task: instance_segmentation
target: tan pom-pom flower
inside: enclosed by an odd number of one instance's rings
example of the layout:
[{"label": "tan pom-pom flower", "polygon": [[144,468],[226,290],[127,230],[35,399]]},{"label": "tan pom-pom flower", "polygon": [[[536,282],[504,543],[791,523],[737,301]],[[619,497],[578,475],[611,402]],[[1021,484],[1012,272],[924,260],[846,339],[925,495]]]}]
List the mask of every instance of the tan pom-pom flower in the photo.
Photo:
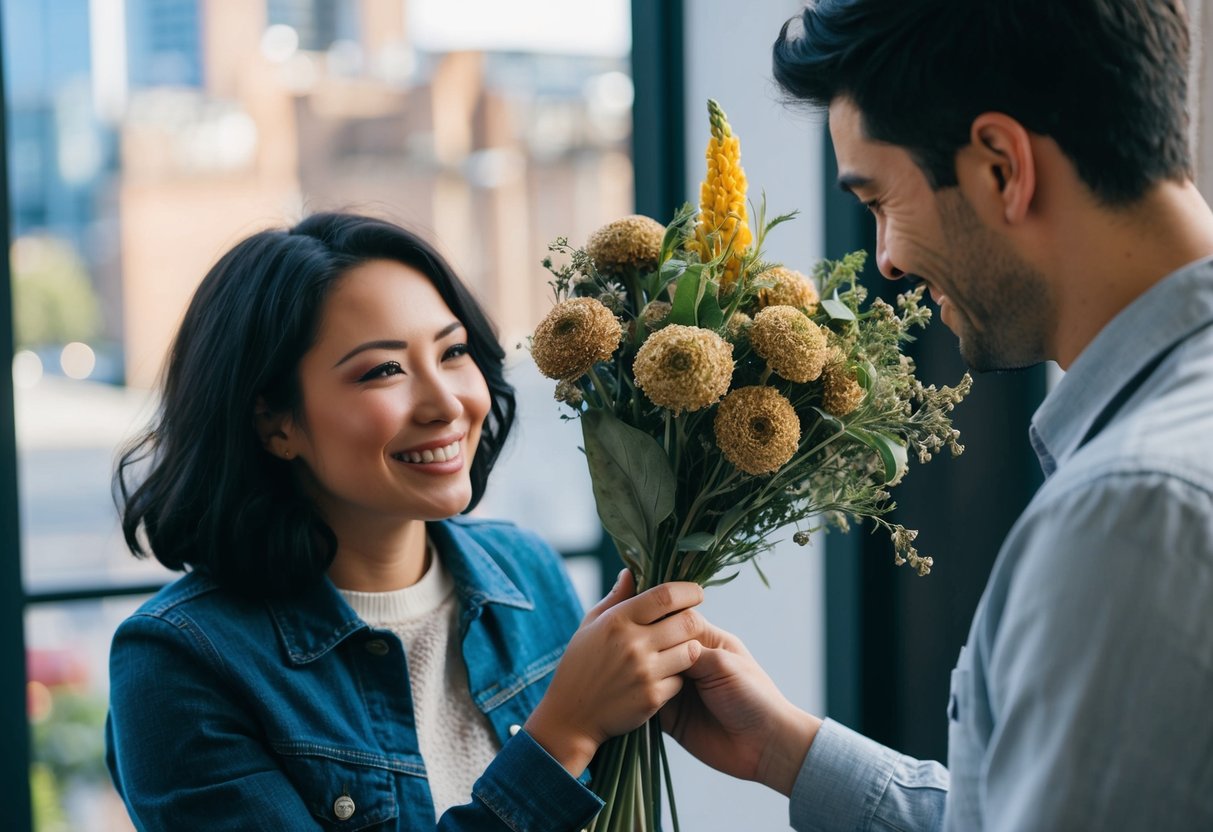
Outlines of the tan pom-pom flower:
[{"label": "tan pom-pom flower", "polygon": [[630,215],[607,224],[590,235],[585,248],[599,271],[608,274],[617,274],[633,268],[640,272],[648,272],[657,268],[665,227],[657,221],[642,215]]},{"label": "tan pom-pom flower", "polygon": [[773,371],[783,378],[800,384],[819,378],[829,355],[826,334],[801,311],[791,306],[780,305],[768,307],[758,312],[749,331],[750,342],[755,352],[766,361]]},{"label": "tan pom-pom flower", "polygon": [[852,413],[864,398],[865,392],[857,380],[855,370],[847,366],[841,350],[833,349],[822,374],[823,390],[822,409],[834,416],[842,417]]},{"label": "tan pom-pom flower", "polygon": [[619,345],[622,335],[622,327],[615,315],[598,300],[591,298],[576,298],[559,302],[536,328],[531,345],[531,353],[540,371],[547,377],[560,380],[580,378],[596,363],[608,359]]},{"label": "tan pom-pom flower", "polygon": [[777,266],[761,273],[754,279],[774,284],[759,290],[757,299],[759,308],[781,305],[791,306],[801,310],[810,315],[816,311],[820,298],[816,287],[812,280],[799,272],[781,266]]},{"label": "tan pom-pom flower", "polygon": [[750,386],[731,391],[720,404],[714,420],[714,430],[717,443],[727,460],[740,470],[753,475],[769,474],[776,471],[794,456],[800,441],[800,424],[794,408],[790,401],[773,388],[765,386]]},{"label": "tan pom-pom flower", "polygon": [[753,324],[753,319],[745,313],[739,311],[733,313],[729,318],[725,325],[725,337],[731,342],[735,344],[739,344],[748,338],[749,330]]},{"label": "tan pom-pom flower", "polygon": [[672,309],[672,304],[668,302],[656,300],[648,303],[644,308],[641,314],[641,318],[646,328],[651,331],[661,328],[668,317]]},{"label": "tan pom-pom flower", "polygon": [[700,410],[718,401],[728,389],[734,368],[731,345],[712,330],[680,325],[669,325],[650,335],[638,351],[634,363],[634,374],[637,384],[654,403],[675,413]]}]

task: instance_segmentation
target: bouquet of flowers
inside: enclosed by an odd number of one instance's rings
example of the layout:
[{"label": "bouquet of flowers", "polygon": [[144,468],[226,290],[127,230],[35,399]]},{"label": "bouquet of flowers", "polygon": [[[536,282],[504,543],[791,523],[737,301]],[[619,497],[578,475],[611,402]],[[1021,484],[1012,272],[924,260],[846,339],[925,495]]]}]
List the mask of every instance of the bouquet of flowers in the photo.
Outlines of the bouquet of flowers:
[{"label": "bouquet of flowers", "polygon": [[[766,234],[795,214],[765,218],[765,200],[754,208],[752,232],[739,142],[717,102],[708,101],[711,130],[699,208],[684,206],[667,227],[643,215],[626,217],[597,230],[581,249],[560,238],[549,247],[563,262],[545,258],[557,303],[533,333],[530,350],[541,372],[557,381],[556,396],[579,419],[599,517],[642,591],[660,582],[690,579],[706,587],[727,583],[772,544],[771,533],[793,527],[793,540],[803,545],[815,530],[866,517],[891,534],[894,560],[927,575],[933,563],[913,546],[917,532],[883,519],[894,506],[888,490],[902,479],[911,453],[924,463],[946,446],[955,456],[963,451],[949,414],[971,387],[967,373],[955,387],[924,386],[915,376],[913,362],[899,350],[930,317],[921,286],[898,297],[895,307],[879,299],[869,304],[859,279],[864,253],[815,264],[809,276],[761,258]],[[592,784],[607,803],[591,828],[595,830],[653,830],[659,827],[663,774],[676,830],[677,819],[660,727],[656,720],[605,745],[595,762]]]}]

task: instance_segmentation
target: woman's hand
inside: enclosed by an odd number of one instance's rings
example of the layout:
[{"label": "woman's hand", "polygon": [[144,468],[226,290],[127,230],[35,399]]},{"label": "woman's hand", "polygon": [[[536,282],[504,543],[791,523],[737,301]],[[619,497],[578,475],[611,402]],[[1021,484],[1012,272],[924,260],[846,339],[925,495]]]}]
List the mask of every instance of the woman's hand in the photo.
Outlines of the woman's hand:
[{"label": "woman's hand", "polygon": [[546,693],[525,725],[528,734],[575,776],[582,773],[603,741],[640,726],[682,688],[682,673],[694,664],[702,651],[698,638],[706,623],[693,608],[703,600],[703,589],[690,582],[664,583],[633,597],[635,588],[631,573],[624,569],[612,590],[586,616],[571,640]]}]

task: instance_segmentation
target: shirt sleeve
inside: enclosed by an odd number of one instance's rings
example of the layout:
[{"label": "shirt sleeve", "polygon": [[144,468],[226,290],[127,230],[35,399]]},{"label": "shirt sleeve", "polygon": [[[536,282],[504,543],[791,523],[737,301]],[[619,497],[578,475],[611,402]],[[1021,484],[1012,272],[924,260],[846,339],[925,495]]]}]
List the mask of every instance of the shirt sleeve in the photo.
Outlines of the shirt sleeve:
[{"label": "shirt sleeve", "polygon": [[980,771],[984,828],[993,832],[1048,829],[1213,829],[1213,723],[1208,714],[1213,697],[1213,502],[1209,491],[1179,477],[1153,473],[1107,475],[1070,489],[1027,518],[1008,543],[1020,552],[1020,561],[1004,599],[988,599],[1002,608],[995,633],[990,634],[986,669],[993,730]]},{"label": "shirt sleeve", "polygon": [[790,806],[790,823],[797,832],[826,832],[834,830],[909,832],[941,829],[949,781],[947,770],[939,763],[919,760],[900,754],[861,735],[828,718],[818,731],[793,788]]},{"label": "shirt sleeve", "polygon": [[570,830],[576,832],[586,826],[602,807],[604,802],[568,772],[523,730],[506,743],[482,776],[474,783],[471,803],[449,809],[439,821],[439,832],[461,832],[475,830],[508,830],[512,832],[536,832],[552,830]]}]

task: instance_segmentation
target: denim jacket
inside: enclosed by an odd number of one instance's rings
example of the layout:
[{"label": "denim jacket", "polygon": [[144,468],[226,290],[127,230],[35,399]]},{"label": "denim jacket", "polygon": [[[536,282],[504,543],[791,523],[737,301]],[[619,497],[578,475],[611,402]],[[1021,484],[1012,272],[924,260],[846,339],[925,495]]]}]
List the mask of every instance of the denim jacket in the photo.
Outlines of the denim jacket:
[{"label": "denim jacket", "polygon": [[503,747],[474,785],[471,803],[453,808],[436,820],[414,722],[405,657],[399,638],[362,622],[327,579],[291,602],[249,601],[225,591],[202,574],[192,572],[159,592],[118,628],[111,651],[111,699],[107,730],[107,765],[139,830],[368,830],[579,830],[601,808],[601,801],[518,728],[542,697],[569,638],[578,626],[581,611],[558,556],[536,536],[503,522],[460,518],[430,525],[429,530],[455,582],[461,612],[459,628],[471,696],[489,720]]}]

